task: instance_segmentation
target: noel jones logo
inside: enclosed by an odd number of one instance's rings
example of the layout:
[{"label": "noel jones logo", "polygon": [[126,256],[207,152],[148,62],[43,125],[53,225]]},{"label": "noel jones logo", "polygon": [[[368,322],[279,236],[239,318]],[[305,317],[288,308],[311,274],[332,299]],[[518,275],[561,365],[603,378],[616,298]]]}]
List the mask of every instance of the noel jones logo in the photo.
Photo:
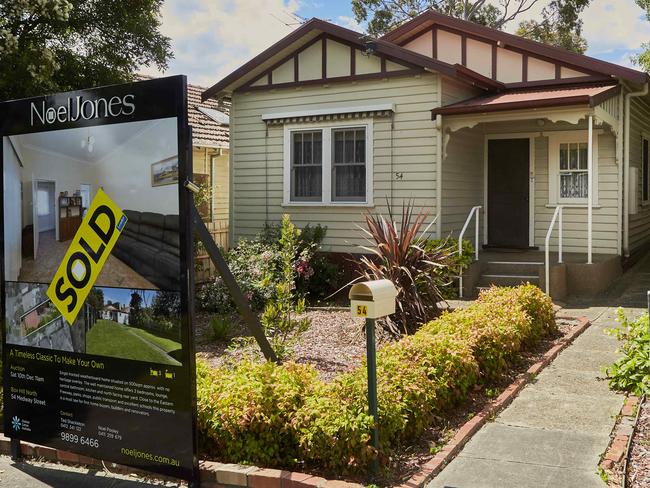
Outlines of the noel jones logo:
[{"label": "noel jones logo", "polygon": [[68,99],[66,104],[53,107],[46,107],[45,99],[40,103],[36,102],[31,102],[30,115],[31,126],[39,122],[44,125],[57,122],[62,123],[71,122],[75,122],[80,119],[87,120],[95,118],[126,116],[132,115],[135,111],[135,95],[128,94],[121,97],[115,96],[108,98],[100,98],[96,100],[92,100],[84,99],[80,96]]}]

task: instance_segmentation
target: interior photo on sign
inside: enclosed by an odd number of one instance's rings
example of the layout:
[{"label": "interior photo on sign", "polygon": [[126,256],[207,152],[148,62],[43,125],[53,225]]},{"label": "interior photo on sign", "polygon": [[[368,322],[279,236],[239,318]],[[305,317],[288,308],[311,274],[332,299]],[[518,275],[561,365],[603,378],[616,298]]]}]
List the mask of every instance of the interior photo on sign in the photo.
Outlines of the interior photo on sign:
[{"label": "interior photo on sign", "polygon": [[97,280],[96,285],[140,289],[178,290],[180,272],[177,123],[175,118],[79,128],[3,137],[5,264],[5,280],[26,283],[47,283],[51,282],[96,193],[101,189],[129,218]]}]

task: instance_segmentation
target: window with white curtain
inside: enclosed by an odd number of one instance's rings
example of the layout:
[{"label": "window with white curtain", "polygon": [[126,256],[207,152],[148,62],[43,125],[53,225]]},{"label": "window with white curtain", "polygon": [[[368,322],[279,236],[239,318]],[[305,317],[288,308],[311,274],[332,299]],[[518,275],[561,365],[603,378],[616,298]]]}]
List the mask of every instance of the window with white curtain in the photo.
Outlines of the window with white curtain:
[{"label": "window with white curtain", "polygon": [[285,200],[284,204],[325,205],[356,204],[371,204],[371,180],[372,144],[370,135],[372,131],[372,121],[366,121],[361,125],[353,125],[343,122],[332,122],[327,126],[304,125],[285,126]]},{"label": "window with white curtain", "polygon": [[[578,205],[586,205],[588,196],[588,132],[583,130],[548,132],[549,182],[549,204]],[[598,205],[598,151],[598,139],[603,130],[597,129],[593,131],[593,190],[592,201],[593,205]]]},{"label": "window with white curtain", "polygon": [[559,176],[560,180],[559,191],[559,195],[560,199],[586,199],[588,195],[588,165],[587,161],[588,151],[587,143],[561,143],[559,148],[560,154],[560,171]]}]

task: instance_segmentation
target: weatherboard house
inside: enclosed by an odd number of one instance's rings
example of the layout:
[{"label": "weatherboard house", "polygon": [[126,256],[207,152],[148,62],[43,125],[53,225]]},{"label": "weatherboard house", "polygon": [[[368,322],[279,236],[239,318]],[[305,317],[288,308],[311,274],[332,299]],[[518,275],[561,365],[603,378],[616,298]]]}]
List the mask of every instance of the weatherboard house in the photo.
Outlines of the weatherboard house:
[{"label": "weatherboard house", "polygon": [[387,202],[397,207],[410,198],[428,213],[434,236],[460,236],[479,244],[478,263],[471,267],[463,284],[466,292],[481,283],[509,283],[525,280],[540,284],[558,298],[568,293],[596,293],[605,289],[624,267],[650,245],[650,111],[647,73],[570,52],[429,11],[377,39],[313,18],[204,92],[202,98],[231,100],[230,205],[231,240],[252,236],[287,212],[299,226],[318,222],[328,227],[324,244],[330,253],[357,253],[364,239],[357,229],[367,211],[386,213]]}]

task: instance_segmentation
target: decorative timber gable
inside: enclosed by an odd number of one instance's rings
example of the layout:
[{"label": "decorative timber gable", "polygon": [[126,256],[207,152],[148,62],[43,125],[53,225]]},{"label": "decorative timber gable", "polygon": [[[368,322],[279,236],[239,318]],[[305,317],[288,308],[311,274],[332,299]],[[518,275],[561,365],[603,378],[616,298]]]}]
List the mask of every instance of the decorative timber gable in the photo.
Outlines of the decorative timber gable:
[{"label": "decorative timber gable", "polygon": [[383,36],[382,40],[388,41],[417,53],[451,65],[459,64],[490,79],[503,83],[510,87],[581,82],[604,81],[614,76],[636,82],[642,82],[642,73],[623,67],[547,45],[470,22],[454,18],[431,11],[427,11]]},{"label": "decorative timber gable", "polygon": [[235,91],[248,91],[335,82],[409,75],[421,73],[425,70],[421,67],[383,54],[373,52],[372,48],[363,49],[357,44],[322,33],[295,51],[286,56],[247,84],[240,87]]}]

